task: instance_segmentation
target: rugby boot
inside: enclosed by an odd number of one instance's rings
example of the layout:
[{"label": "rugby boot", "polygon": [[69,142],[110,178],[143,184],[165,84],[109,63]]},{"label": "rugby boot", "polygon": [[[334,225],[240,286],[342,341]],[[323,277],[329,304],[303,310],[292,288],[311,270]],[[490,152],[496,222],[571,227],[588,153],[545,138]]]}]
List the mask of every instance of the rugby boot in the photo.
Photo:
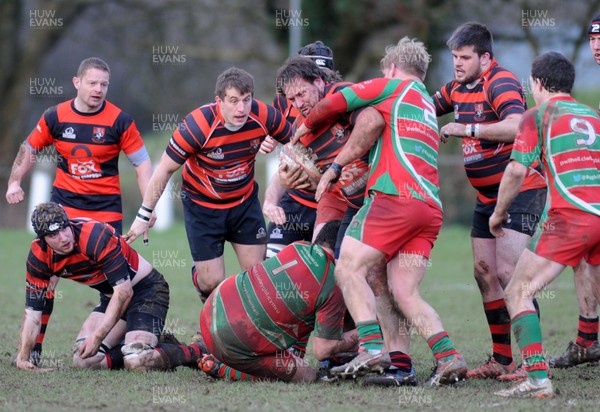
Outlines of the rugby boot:
[{"label": "rugby boot", "polygon": [[[498,376],[496,379],[500,381],[521,381],[526,380],[528,376],[525,368],[523,364],[520,364],[514,372]],[[549,368],[548,371],[548,378],[550,379],[554,378]]]},{"label": "rugby boot", "polygon": [[465,380],[467,375],[468,367],[463,355],[459,354],[455,354],[451,359],[442,361],[438,360],[427,383],[430,386],[438,386],[450,384],[453,384],[461,380]]},{"label": "rugby boot", "polygon": [[364,377],[361,383],[364,386],[415,386],[418,384],[416,372],[411,368],[411,372],[405,372],[398,369],[390,370],[392,369],[386,369],[382,374],[376,375],[369,375]]},{"label": "rugby boot", "polygon": [[529,378],[521,382],[508,389],[495,392],[494,394],[502,397],[513,398],[552,398],[554,395],[553,386],[550,380],[546,379],[544,383],[537,385],[533,383]]},{"label": "rugby boot", "polygon": [[343,365],[331,369],[331,376],[338,376],[344,378],[354,378],[373,372],[383,373],[384,370],[390,366],[391,362],[388,352],[371,353],[365,351],[360,353],[349,362]]},{"label": "rugby boot", "polygon": [[517,368],[515,362],[513,361],[508,365],[503,365],[496,361],[494,357],[490,357],[487,363],[474,369],[468,371],[466,375],[467,379],[494,379],[502,375],[513,373]]},{"label": "rugby boot", "polygon": [[551,357],[548,359],[549,366],[559,368],[569,368],[580,364],[596,362],[600,361],[600,345],[599,341],[596,341],[588,348],[583,347],[572,341],[571,340],[565,352],[560,355]]}]

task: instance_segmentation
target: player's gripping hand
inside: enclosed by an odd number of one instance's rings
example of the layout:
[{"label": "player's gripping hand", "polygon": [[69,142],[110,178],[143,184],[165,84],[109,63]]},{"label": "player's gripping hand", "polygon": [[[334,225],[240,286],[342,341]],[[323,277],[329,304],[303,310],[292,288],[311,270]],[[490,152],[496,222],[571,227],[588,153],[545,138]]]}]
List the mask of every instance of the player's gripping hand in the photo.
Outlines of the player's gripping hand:
[{"label": "player's gripping hand", "polygon": [[299,166],[291,167],[286,164],[281,164],[278,169],[281,183],[284,187],[294,189],[309,189],[311,185],[309,177]]},{"label": "player's gripping hand", "polygon": [[310,132],[310,129],[307,128],[304,124],[304,123],[295,129],[294,134],[290,140],[291,142],[295,144],[299,141],[301,137]]},{"label": "player's gripping hand", "polygon": [[25,196],[24,190],[22,188],[17,182],[12,182],[8,187],[6,194],[6,199],[9,204],[16,204],[21,202],[24,200]]},{"label": "player's gripping hand", "polygon": [[339,177],[330,167],[322,176],[317,187],[315,196],[316,202],[320,201],[321,197],[328,191],[329,191],[332,185]]},{"label": "player's gripping hand", "polygon": [[76,349],[76,350],[81,358],[84,359],[91,357],[97,354],[99,348],[103,340],[93,335],[86,338]]},{"label": "player's gripping hand", "polygon": [[286,215],[284,209],[277,205],[270,202],[264,201],[262,209],[263,213],[269,220],[271,222],[277,225],[281,225],[285,224],[287,220]]},{"label": "player's gripping hand", "polygon": [[499,238],[504,236],[504,231],[502,225],[507,222],[509,217],[508,214],[509,213],[499,214],[495,210],[489,220],[489,225],[490,231],[495,237]]},{"label": "player's gripping hand", "polygon": [[265,139],[260,146],[259,151],[259,153],[263,154],[267,154],[272,152],[276,147],[278,143],[276,140],[271,137],[271,136],[267,135]]}]

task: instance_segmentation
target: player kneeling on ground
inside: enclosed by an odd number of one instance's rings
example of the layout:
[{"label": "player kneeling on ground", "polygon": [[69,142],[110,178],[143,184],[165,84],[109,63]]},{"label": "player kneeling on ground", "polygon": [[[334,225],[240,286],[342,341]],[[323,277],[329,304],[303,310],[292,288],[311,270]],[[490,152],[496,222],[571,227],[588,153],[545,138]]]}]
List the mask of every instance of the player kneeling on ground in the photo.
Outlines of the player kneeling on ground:
[{"label": "player kneeling on ground", "polygon": [[314,356],[320,361],[333,357],[337,353],[356,349],[358,337],[355,330],[343,333],[345,306],[341,292],[335,284],[333,251],[339,227],[339,221],[331,221],[324,226],[313,244],[297,242],[287,246],[275,256],[237,275],[227,278],[211,294],[200,315],[200,329],[208,349],[217,360],[226,364],[211,371],[213,375],[240,380],[264,379],[291,382],[309,382],[317,380],[317,369],[295,353],[293,347],[297,342],[301,342],[314,331],[312,345]]},{"label": "player kneeling on ground", "polygon": [[21,328],[19,349],[15,363],[18,369],[39,369],[29,357],[39,332],[42,313],[47,295],[52,291],[53,277],[67,278],[89,286],[100,292],[100,302],[88,317],[82,326],[73,349],[73,363],[74,367],[97,369],[101,368],[118,369],[124,366],[129,370],[142,371],[151,369],[166,370],[180,365],[193,366],[204,352],[201,340],[189,346],[167,343],[157,343],[163,329],[169,303],[169,287],[163,276],[132,248],[106,223],[85,219],[69,220],[63,208],[55,202],[38,204],[32,215],[32,225],[38,237],[32,243],[26,266],[26,307]]}]

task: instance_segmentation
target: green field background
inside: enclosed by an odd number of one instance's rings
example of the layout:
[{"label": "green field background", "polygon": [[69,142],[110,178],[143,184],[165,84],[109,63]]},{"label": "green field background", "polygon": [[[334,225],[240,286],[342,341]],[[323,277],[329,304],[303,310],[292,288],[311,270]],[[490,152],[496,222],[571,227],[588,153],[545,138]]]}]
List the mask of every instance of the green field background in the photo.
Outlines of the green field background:
[{"label": "green field background", "polygon": [[[10,364],[16,354],[19,330],[24,304],[24,267],[31,235],[23,231],[2,231],[0,239],[0,259],[2,266],[0,333],[0,409],[9,411],[157,410],[290,411],[337,410],[341,411],[402,410],[595,410],[600,403],[598,366],[582,366],[566,371],[554,371],[557,396],[554,400],[519,401],[496,398],[492,392],[507,385],[492,381],[471,381],[440,389],[412,388],[364,388],[353,382],[334,384],[235,383],[215,381],[196,371],[180,368],[174,372],[135,374],[122,371],[81,371],[70,368],[70,349],[81,324],[98,301],[97,292],[73,282],[62,280],[58,286],[55,307],[44,345],[45,365],[56,370],[42,374],[15,370]],[[431,257],[431,266],[422,286],[422,294],[438,311],[451,338],[473,367],[485,361],[491,350],[490,338],[472,271],[468,230],[458,226],[444,227]],[[165,233],[152,232],[150,246],[144,247],[137,241],[135,247],[166,276],[171,288],[171,304],[166,327],[181,340],[188,341],[198,329],[198,317],[201,306],[190,279],[191,260],[183,226],[177,225]],[[570,269],[539,295],[546,352],[553,354],[564,350],[569,340],[576,338],[577,304],[573,288],[572,275]],[[411,350],[418,377],[422,383],[430,375],[433,359],[426,342],[414,335]],[[227,271],[231,274],[239,269],[229,248],[227,254]]]}]

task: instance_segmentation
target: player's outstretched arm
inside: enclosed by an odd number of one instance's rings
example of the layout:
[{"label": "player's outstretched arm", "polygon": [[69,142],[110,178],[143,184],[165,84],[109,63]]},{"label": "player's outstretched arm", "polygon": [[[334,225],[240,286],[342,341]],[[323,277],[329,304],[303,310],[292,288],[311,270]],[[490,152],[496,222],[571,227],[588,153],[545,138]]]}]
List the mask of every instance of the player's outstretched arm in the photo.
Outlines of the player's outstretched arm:
[{"label": "player's outstretched arm", "polygon": [[148,183],[144,194],[142,204],[135,219],[132,224],[129,231],[122,237],[130,244],[134,241],[141,235],[147,232],[150,226],[150,222],[154,209],[166,187],[169,180],[175,171],[176,171],[182,166],[173,160],[164,152],[157,166]]},{"label": "player's outstretched arm", "polygon": [[[150,159],[147,159],[135,167],[136,177],[138,185],[142,198],[144,196],[149,183],[152,176],[152,163]],[[149,224],[149,228],[153,227],[156,220],[156,214],[152,213]]]},{"label": "player's outstretched arm", "polygon": [[42,317],[42,312],[29,309],[26,309],[24,313],[20,331],[19,348],[14,364],[19,369],[25,370],[46,371],[51,369],[42,369],[37,367],[32,363],[30,361],[31,352],[35,344],[40,328]]},{"label": "player's outstretched arm", "polygon": [[[365,107],[358,116],[354,127],[345,145],[333,162],[342,168],[354,160],[359,158],[370,150],[380,136],[385,126],[385,121],[383,117],[377,110],[372,107]],[[336,170],[335,166],[329,168],[322,176],[316,191],[316,200],[319,201],[322,196],[329,188],[331,183],[336,181],[340,176],[342,170]]]},{"label": "player's outstretched arm", "polygon": [[17,155],[14,161],[8,183],[8,188],[6,194],[6,199],[9,204],[14,204],[22,202],[25,198],[25,194],[21,186],[21,183],[23,179],[30,171],[35,161],[35,156],[27,147],[24,142],[20,147]]}]

